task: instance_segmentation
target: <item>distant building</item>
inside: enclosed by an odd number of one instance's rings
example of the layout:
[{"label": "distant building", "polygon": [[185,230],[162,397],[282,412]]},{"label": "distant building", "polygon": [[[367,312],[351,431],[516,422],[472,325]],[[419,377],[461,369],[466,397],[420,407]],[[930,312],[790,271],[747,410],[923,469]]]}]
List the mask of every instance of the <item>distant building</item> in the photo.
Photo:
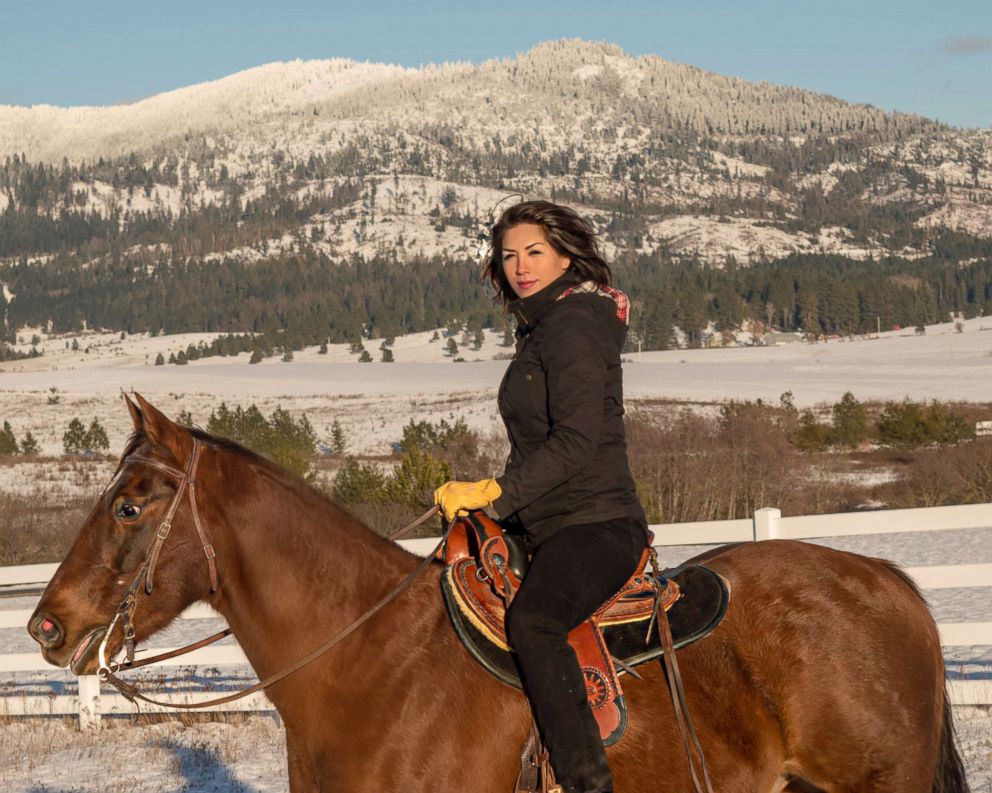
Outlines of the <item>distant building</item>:
[{"label": "distant building", "polygon": [[765,343],[770,346],[775,346],[801,342],[805,339],[802,334],[794,332],[770,332],[765,335]]}]

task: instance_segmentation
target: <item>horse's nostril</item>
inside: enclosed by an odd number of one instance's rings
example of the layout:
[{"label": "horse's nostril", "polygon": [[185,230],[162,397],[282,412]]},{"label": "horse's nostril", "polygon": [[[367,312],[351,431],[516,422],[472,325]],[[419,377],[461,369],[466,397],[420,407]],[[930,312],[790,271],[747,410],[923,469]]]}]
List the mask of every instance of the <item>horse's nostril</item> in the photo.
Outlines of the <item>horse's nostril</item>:
[{"label": "horse's nostril", "polygon": [[61,643],[63,639],[63,632],[58,622],[49,616],[44,615],[40,615],[32,621],[29,627],[29,631],[34,638],[46,647],[53,647]]}]

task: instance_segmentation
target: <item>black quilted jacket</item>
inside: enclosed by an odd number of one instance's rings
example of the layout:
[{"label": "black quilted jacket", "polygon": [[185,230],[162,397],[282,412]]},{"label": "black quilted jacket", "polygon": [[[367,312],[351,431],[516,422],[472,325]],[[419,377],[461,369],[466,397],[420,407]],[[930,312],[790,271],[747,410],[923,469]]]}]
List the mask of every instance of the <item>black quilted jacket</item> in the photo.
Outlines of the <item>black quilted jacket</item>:
[{"label": "black quilted jacket", "polygon": [[582,280],[569,270],[537,294],[513,302],[511,306],[520,323],[515,354],[499,387],[498,406],[508,433],[511,449],[504,473],[496,479],[503,493],[492,505],[500,518],[520,523],[532,548],[564,526],[628,516],[644,519],[627,460],[623,415],[622,377],[620,355],[627,329],[625,319],[618,317],[618,299],[602,292],[574,292],[562,297],[567,288],[574,287]]}]

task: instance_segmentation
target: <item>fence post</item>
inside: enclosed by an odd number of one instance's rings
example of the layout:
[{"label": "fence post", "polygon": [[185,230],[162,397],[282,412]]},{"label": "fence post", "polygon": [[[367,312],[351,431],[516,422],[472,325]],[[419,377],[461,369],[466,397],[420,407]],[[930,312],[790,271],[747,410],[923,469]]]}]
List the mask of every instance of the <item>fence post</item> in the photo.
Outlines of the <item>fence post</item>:
[{"label": "fence post", "polygon": [[99,728],[101,718],[99,705],[100,687],[100,678],[94,674],[77,677],[79,706],[79,723],[80,729],[94,729]]},{"label": "fence post", "polygon": [[754,540],[758,541],[778,538],[780,535],[780,525],[781,513],[780,509],[771,507],[765,507],[757,510],[754,514],[753,522],[754,530]]}]

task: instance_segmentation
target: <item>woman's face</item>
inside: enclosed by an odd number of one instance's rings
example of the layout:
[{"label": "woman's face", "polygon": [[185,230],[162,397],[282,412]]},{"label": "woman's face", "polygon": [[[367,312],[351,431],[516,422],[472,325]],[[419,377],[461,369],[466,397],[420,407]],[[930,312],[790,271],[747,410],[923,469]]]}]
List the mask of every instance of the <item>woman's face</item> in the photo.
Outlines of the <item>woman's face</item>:
[{"label": "woman's face", "polygon": [[525,223],[511,227],[503,233],[501,253],[503,270],[507,280],[517,297],[523,298],[537,293],[558,278],[570,266],[570,259],[557,253],[547,241],[543,228],[537,224]]}]

